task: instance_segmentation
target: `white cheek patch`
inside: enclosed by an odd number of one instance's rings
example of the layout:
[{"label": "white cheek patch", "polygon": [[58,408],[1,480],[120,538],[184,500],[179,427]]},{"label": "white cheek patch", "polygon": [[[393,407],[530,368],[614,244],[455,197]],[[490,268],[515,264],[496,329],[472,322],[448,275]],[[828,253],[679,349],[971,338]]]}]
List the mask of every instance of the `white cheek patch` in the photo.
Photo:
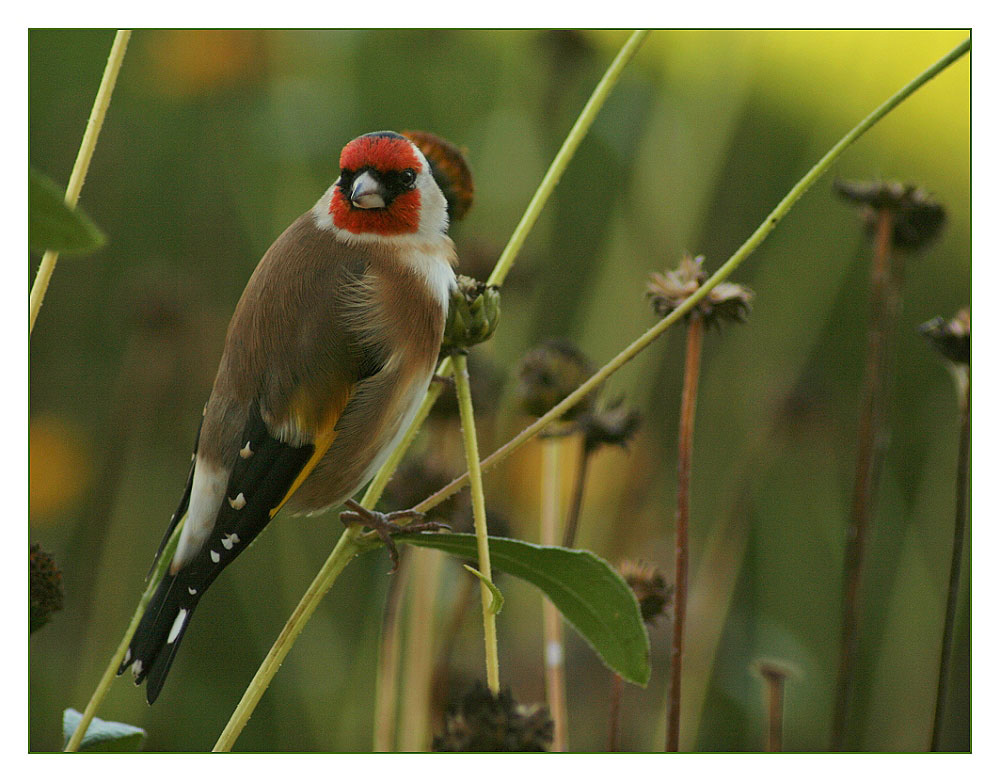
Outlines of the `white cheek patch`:
[{"label": "white cheek patch", "polygon": [[229,473],[206,462],[202,457],[197,457],[190,501],[187,516],[171,567],[176,571],[191,561],[202,548],[211,533],[220,507],[224,497]]}]

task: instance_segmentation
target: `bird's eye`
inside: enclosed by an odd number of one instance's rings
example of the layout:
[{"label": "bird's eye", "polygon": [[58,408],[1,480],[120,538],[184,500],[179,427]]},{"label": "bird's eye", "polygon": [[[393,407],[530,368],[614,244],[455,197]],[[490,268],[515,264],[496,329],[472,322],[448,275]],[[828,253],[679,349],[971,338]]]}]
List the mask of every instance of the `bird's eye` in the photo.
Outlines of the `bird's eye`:
[{"label": "bird's eye", "polygon": [[412,187],[416,180],[416,172],[412,169],[406,169],[400,174],[400,179],[403,185],[407,187]]}]

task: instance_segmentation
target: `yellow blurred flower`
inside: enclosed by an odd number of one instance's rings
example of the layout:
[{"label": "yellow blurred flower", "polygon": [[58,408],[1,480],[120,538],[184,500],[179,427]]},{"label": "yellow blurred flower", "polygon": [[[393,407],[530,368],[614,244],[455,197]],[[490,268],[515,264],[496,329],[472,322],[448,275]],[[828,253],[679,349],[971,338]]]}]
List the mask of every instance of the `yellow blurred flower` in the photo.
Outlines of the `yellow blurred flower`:
[{"label": "yellow blurred flower", "polygon": [[64,510],[76,502],[91,480],[92,474],[91,461],[92,457],[79,430],[67,421],[53,414],[42,414],[32,418],[29,424],[29,509],[32,523],[44,522],[47,518]]}]

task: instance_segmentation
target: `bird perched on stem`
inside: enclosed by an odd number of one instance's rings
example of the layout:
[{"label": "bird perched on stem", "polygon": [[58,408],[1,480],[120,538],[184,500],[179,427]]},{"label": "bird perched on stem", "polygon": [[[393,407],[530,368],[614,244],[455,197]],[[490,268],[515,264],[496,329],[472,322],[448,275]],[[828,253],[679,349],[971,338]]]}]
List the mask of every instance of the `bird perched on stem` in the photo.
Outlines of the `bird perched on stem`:
[{"label": "bird perched on stem", "polygon": [[[198,603],[207,588],[286,504],[296,513],[313,513],[344,503],[372,478],[411,423],[433,376],[454,279],[455,249],[447,234],[449,206],[427,158],[412,140],[392,132],[375,132],[355,138],[340,153],[340,176],[312,208],[288,227],[262,257],[235,309],[211,396],[204,410],[186,489],[161,544],[159,555],[177,524],[184,524],[169,570],[143,615],[118,672],[131,667],[137,684],[147,681],[147,702],[155,702]],[[371,526],[391,546],[390,535],[400,530],[391,520],[414,513],[378,514],[351,503],[354,513],[344,515],[345,522]],[[406,526],[406,531],[437,528],[428,523]]]}]

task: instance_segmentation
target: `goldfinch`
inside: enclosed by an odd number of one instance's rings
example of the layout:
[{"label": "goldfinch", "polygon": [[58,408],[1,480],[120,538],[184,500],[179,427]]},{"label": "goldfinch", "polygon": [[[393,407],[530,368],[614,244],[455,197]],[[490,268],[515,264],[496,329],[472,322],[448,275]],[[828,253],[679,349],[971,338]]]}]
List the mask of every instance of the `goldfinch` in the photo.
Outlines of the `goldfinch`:
[{"label": "goldfinch", "polygon": [[[391,131],[360,136],[343,147],[339,177],[318,202],[282,233],[259,262],[235,308],[212,392],[203,414],[186,488],[161,544],[160,552],[177,524],[185,522],[169,570],[143,615],[118,672],[131,668],[137,685],[146,682],[147,703],[155,702],[200,599],[221,571],[243,552],[282,507],[309,514],[345,503],[374,476],[412,421],[433,376],[454,280],[455,248],[448,234],[448,205],[426,156],[409,138]],[[387,535],[385,517],[366,513],[353,518]]]}]

